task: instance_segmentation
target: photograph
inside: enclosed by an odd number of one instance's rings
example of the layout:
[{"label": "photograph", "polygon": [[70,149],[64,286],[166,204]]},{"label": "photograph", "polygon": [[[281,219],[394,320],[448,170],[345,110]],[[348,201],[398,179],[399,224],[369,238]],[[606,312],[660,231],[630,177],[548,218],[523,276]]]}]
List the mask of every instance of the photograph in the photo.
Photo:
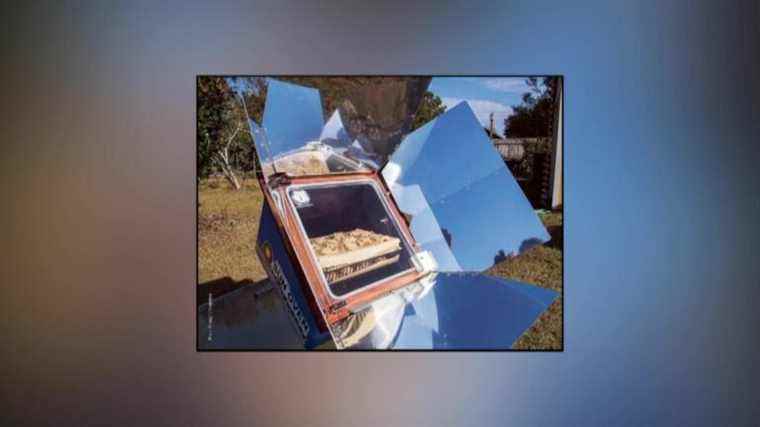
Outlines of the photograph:
[{"label": "photograph", "polygon": [[197,225],[196,343],[198,351],[362,350],[563,351],[563,76],[551,75],[458,76],[298,76],[200,75],[196,77]]},{"label": "photograph", "polygon": [[297,2],[5,2],[3,151],[3,311],[2,426],[416,426],[758,426],[760,260],[755,249],[760,235],[760,2]]}]

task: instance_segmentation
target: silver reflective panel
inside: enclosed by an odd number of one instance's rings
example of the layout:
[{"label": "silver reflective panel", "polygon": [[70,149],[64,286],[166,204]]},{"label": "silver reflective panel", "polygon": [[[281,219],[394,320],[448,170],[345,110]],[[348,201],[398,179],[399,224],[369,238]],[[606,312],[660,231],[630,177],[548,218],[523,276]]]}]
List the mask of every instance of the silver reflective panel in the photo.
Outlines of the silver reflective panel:
[{"label": "silver reflective panel", "polygon": [[319,139],[324,144],[340,148],[347,148],[351,143],[350,137],[346,131],[341,118],[340,114],[336,109],[325,124],[320,134]]},{"label": "silver reflective panel", "polygon": [[282,153],[300,148],[309,142],[318,140],[324,124],[320,95],[319,90],[287,83],[272,79],[268,79],[268,86],[262,125],[266,132],[269,148],[267,155],[274,157]]},{"label": "silver reflective panel", "polygon": [[303,349],[303,341],[288,315],[282,300],[276,292],[270,287],[263,289],[259,286],[248,285],[223,296],[199,307],[198,312],[198,341],[200,349]]},{"label": "silver reflective panel", "polygon": [[[381,172],[403,212],[412,215],[412,231],[418,239],[414,224],[416,215],[418,222],[425,222],[416,228],[427,230],[419,239],[426,240],[435,219],[447,245],[456,259],[457,268],[449,261],[440,262],[442,271],[482,270],[492,265],[495,259],[518,254],[535,245],[548,241],[550,237],[514,178],[509,171],[467,103],[462,102],[406,137]],[[424,199],[430,210],[429,214],[410,212],[408,204],[416,204],[410,209],[419,211],[422,204],[419,199]],[[408,195],[412,186],[418,186],[423,198]],[[439,242],[437,252],[443,253]]]},{"label": "silver reflective panel", "polygon": [[405,312],[406,302],[400,294],[390,294],[371,303],[367,308],[352,314],[339,324],[333,327],[332,332],[335,339],[335,345],[337,349],[386,349],[390,347],[398,331]]},{"label": "silver reflective panel", "polygon": [[356,140],[351,140],[343,124],[339,111],[335,110],[328,121],[326,122],[320,135],[320,143],[330,147],[337,153],[345,157],[361,163],[363,165],[369,167],[374,170],[379,170],[378,157],[364,150],[361,144]]},{"label": "silver reflective panel", "polygon": [[249,119],[248,122],[255,148],[261,163],[267,163],[272,161],[273,157],[270,151],[270,144],[265,132],[264,129],[257,125],[254,120]]},{"label": "silver reflective panel", "polygon": [[555,291],[476,273],[440,273],[436,279],[436,283],[425,297],[407,305],[391,349],[455,349],[464,350],[487,349],[508,349],[535,321],[545,311],[558,295]]},{"label": "silver reflective panel", "polygon": [[373,81],[348,89],[346,96],[339,105],[339,112],[351,141],[356,140],[361,146],[362,151],[379,165],[382,166],[401,141],[404,135],[410,131],[417,110],[431,81],[431,77],[420,77],[402,78],[394,77]]}]

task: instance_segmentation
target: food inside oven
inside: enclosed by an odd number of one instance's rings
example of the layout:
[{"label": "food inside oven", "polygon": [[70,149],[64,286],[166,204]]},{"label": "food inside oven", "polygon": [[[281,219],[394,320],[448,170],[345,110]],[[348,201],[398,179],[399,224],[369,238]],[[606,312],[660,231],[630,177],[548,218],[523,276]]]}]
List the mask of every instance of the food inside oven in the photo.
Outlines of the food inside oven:
[{"label": "food inside oven", "polygon": [[382,200],[383,195],[373,182],[364,180],[356,182],[309,184],[291,187],[288,191],[304,233],[310,244],[315,263],[319,266],[329,289],[334,295],[339,297],[413,269],[411,248],[405,240],[388,208],[387,203]]},{"label": "food inside oven", "polygon": [[397,238],[361,229],[355,229],[348,232],[336,232],[326,236],[309,239],[311,244],[317,256],[318,261],[329,284],[336,283],[397,262],[401,251],[400,240]]},{"label": "food inside oven", "polygon": [[[291,176],[298,176],[326,174],[330,172],[327,166],[324,154],[318,151],[302,151],[281,157],[274,162],[274,168],[278,172],[284,172]],[[266,175],[270,175],[274,172],[271,162],[262,166],[263,171]]]},{"label": "food inside oven", "polygon": [[274,162],[274,168],[272,162],[267,162],[261,166],[265,176],[269,176],[276,172],[285,173],[292,177],[348,172],[368,169],[361,164],[337,153],[328,148],[323,146],[315,145],[315,147],[303,149],[277,156]]}]

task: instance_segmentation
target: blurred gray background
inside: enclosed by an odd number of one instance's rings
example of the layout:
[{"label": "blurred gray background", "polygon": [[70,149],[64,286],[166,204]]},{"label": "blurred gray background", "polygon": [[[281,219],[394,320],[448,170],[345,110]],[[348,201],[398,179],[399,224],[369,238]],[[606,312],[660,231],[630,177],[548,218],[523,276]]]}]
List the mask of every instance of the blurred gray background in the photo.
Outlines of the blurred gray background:
[{"label": "blurred gray background", "polygon": [[[1,161],[3,258],[0,321],[2,338],[0,418],[3,425],[66,424],[342,425],[549,424],[751,424],[759,414],[755,390],[760,262],[756,254],[760,202],[758,187],[759,6],[757,2],[606,2],[555,4],[540,2],[456,2],[419,5],[403,2],[294,4],[184,3],[42,3],[6,4],[2,14],[3,140]],[[562,74],[565,78],[565,343],[563,353],[286,353],[195,353],[196,222],[195,139],[195,75],[210,74]]]}]

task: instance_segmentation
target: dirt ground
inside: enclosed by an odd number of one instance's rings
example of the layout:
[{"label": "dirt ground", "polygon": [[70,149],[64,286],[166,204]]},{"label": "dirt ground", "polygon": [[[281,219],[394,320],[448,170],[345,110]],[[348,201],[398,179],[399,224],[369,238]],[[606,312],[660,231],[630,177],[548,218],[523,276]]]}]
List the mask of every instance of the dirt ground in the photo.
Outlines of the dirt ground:
[{"label": "dirt ground", "polygon": [[[201,181],[198,188],[198,266],[199,296],[202,287],[204,296],[209,290],[216,294],[243,285],[266,280],[266,274],[254,252],[263,197],[255,179],[245,179],[241,191],[233,191],[224,180],[216,178]],[[513,345],[513,349],[536,350],[561,350],[563,345],[562,306],[563,243],[562,238],[563,216],[561,211],[544,213],[539,215],[553,238],[547,244],[530,249],[518,258],[501,261],[489,269],[486,273],[560,291],[560,296],[521,338]]]}]

